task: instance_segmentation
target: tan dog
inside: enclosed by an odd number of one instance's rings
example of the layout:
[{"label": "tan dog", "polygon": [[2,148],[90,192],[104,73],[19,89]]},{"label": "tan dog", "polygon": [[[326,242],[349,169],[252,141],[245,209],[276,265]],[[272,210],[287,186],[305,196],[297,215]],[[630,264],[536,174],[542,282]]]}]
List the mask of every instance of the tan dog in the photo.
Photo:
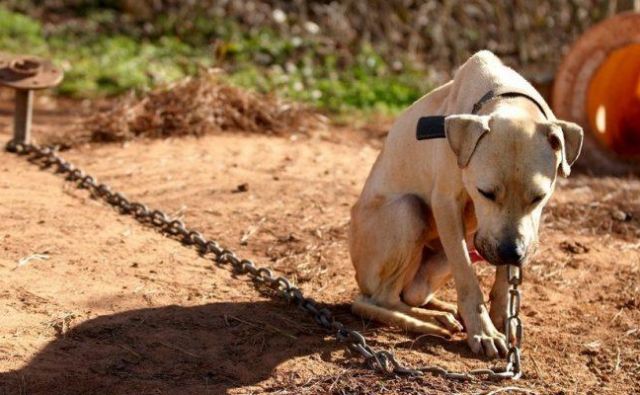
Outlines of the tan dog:
[{"label": "tan dog", "polygon": [[[507,346],[504,335],[496,329],[506,325],[508,293],[507,264],[522,264],[535,248],[541,212],[554,189],[557,173],[567,176],[581,149],[583,134],[579,125],[557,120],[541,96],[524,78],[506,66],[491,52],[481,51],[470,58],[456,73],[453,80],[418,100],[397,119],[352,211],[350,234],[350,251],[362,295],[353,303],[353,311],[362,316],[417,332],[447,336],[463,328],[455,318],[456,308],[434,298],[435,292],[453,275],[458,298],[457,309],[466,327],[468,343],[474,352],[494,356],[507,353]],[[490,294],[491,312],[487,311],[481,289],[468,255],[473,243],[484,258],[497,266],[495,282]],[[430,115],[444,115],[444,138],[419,141],[415,138],[418,119]]]}]

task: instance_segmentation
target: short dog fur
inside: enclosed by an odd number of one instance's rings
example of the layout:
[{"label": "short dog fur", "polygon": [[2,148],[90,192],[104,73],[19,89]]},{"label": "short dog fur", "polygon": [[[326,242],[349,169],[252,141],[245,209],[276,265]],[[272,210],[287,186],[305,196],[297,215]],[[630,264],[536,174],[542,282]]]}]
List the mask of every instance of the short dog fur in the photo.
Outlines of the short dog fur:
[{"label": "short dog fur", "polygon": [[[506,337],[495,328],[505,329],[508,301],[507,264],[523,264],[535,249],[541,212],[554,190],[557,175],[567,176],[581,149],[584,132],[578,125],[556,119],[546,102],[526,80],[487,50],[475,54],[460,67],[452,80],[418,100],[396,120],[372,169],[359,199],[352,209],[349,248],[361,294],[353,303],[353,311],[361,316],[421,333],[448,336],[463,329],[456,314],[462,318],[469,346],[474,352],[493,357],[507,353]],[[467,251],[475,247],[488,262],[496,265],[496,278],[490,293],[490,312],[485,306],[483,294]],[[445,114],[445,138],[416,141],[416,127],[419,117]],[[490,90],[526,92],[535,102],[525,97],[497,97],[484,103],[476,115],[469,114],[474,105]],[[457,293],[457,307],[436,299],[433,295],[452,275]]]}]

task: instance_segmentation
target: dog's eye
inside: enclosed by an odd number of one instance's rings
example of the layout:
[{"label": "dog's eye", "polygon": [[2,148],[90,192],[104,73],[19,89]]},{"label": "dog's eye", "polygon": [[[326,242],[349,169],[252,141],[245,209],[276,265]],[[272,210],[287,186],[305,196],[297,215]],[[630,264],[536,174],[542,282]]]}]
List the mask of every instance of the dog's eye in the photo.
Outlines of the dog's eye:
[{"label": "dog's eye", "polygon": [[543,194],[541,195],[539,195],[532,199],[531,204],[531,205],[535,205],[541,202],[545,197],[545,195]]},{"label": "dog's eye", "polygon": [[485,191],[479,188],[477,188],[478,191],[482,196],[491,201],[495,201],[496,200],[496,196],[494,192],[489,191]]}]

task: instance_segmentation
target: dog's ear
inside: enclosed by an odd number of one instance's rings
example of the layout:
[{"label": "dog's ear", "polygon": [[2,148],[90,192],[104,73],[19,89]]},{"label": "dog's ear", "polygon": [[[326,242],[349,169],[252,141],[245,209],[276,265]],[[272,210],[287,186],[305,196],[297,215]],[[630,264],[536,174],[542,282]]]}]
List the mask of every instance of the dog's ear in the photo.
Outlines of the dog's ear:
[{"label": "dog's ear", "polygon": [[548,139],[553,149],[560,152],[561,157],[561,161],[558,169],[560,174],[565,177],[569,176],[571,166],[577,159],[581,151],[583,142],[583,129],[575,123],[562,121],[554,121],[548,133]]},{"label": "dog's ear", "polygon": [[457,157],[458,167],[463,168],[467,166],[476,147],[481,137],[489,131],[489,121],[490,117],[467,114],[452,115],[445,118],[445,133],[450,146]]}]

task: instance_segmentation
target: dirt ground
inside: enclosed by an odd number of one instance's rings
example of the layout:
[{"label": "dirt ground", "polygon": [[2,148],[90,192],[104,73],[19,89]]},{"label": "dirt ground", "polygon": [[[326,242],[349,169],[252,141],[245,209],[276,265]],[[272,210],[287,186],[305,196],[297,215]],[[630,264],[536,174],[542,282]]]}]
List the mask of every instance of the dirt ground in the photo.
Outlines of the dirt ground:
[{"label": "dirt ground", "polygon": [[[383,378],[366,369],[359,357],[350,354],[302,312],[267,293],[256,290],[250,281],[221,268],[175,241],[124,216],[52,172],[45,171],[12,154],[0,152],[0,394],[219,394],[276,393],[280,394],[371,393],[471,394],[502,393],[581,394],[640,394],[640,179],[574,177],[562,181],[545,214],[539,251],[525,271],[522,312],[524,322],[523,379],[516,382],[458,382],[428,375],[418,378]],[[272,137],[237,133],[85,146],[66,151],[63,156],[132,198],[167,211],[221,243],[294,279],[308,295],[326,304],[340,320],[365,333],[376,347],[394,349],[401,360],[414,366],[433,364],[460,371],[494,364],[470,354],[461,334],[449,341],[431,337],[422,337],[363,321],[349,313],[349,304],[357,290],[345,243],[349,211],[381,146],[380,140],[355,131],[341,130],[306,136]],[[69,114],[81,106],[40,105],[35,134],[42,136],[74,120]],[[9,106],[0,106],[0,141],[8,141],[11,126]],[[493,267],[480,263],[476,269],[487,293],[493,276]],[[450,284],[443,296],[453,298]]]}]

